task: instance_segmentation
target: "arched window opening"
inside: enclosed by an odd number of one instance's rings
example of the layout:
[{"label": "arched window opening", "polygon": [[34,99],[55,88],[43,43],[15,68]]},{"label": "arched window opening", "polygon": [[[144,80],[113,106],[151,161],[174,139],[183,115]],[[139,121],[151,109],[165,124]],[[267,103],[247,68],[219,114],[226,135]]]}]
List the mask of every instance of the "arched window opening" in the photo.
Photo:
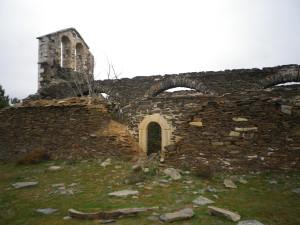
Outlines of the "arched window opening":
[{"label": "arched window opening", "polygon": [[281,86],[291,86],[300,85],[300,82],[284,82],[286,83],[281,83],[274,86],[280,87]]},{"label": "arched window opening", "polygon": [[196,89],[184,87],[175,87],[162,91],[164,92],[160,92],[157,96],[162,97],[170,97],[187,96],[196,96],[203,95],[203,93],[196,90]]},{"label": "arched window opening", "polygon": [[150,155],[154,153],[159,153],[161,150],[162,145],[161,128],[159,124],[155,122],[150,122],[147,128],[147,155]]},{"label": "arched window opening", "polygon": [[61,40],[61,67],[66,68],[72,68],[72,58],[71,43],[70,39],[66,36],[63,36]]},{"label": "arched window opening", "polygon": [[81,43],[77,43],[76,45],[75,52],[75,71],[79,72],[83,72],[84,62],[84,49],[82,44]]}]

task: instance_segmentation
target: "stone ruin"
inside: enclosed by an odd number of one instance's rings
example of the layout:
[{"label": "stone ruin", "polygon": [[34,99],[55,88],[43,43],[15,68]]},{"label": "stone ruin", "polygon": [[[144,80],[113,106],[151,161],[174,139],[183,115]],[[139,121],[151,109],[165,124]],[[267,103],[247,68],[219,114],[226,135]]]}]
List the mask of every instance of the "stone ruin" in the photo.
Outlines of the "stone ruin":
[{"label": "stone ruin", "polygon": [[[238,69],[234,70],[198,72],[152,76],[144,76],[111,80],[93,80],[94,60],[88,46],[74,27],[39,37],[39,88],[37,93],[29,97],[22,106],[7,108],[0,111],[0,160],[11,160],[36,148],[44,148],[51,153],[53,158],[79,158],[103,156],[127,156],[139,154],[147,154],[157,151],[166,163],[181,167],[197,168],[198,165],[209,165],[226,170],[261,169],[300,170],[300,85],[280,86],[279,84],[290,82],[300,82],[300,65],[288,65],[256,69]],[[153,124],[157,125],[158,132],[156,136],[159,149],[150,149],[151,129]],[[109,96],[107,100],[88,100],[82,96],[90,94],[90,89],[96,94],[105,93]],[[170,93],[164,91],[175,87],[185,87],[193,90]]]}]

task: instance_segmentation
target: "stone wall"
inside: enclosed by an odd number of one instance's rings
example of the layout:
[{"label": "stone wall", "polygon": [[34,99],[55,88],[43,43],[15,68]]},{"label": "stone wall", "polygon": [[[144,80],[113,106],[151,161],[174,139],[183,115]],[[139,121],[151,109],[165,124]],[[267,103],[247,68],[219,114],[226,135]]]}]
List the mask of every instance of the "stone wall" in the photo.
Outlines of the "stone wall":
[{"label": "stone wall", "polygon": [[15,160],[19,158],[23,155],[35,149],[43,149],[50,153],[52,159],[72,159],[106,157],[116,156],[121,157],[129,157],[136,154],[137,149],[131,137],[127,132],[126,127],[112,120],[106,104],[99,102],[97,104],[89,103],[87,99],[82,99],[79,98],[60,101],[48,101],[32,102],[27,105],[20,107],[11,107],[0,110],[0,160]]},{"label": "stone wall", "polygon": [[200,164],[207,163],[216,168],[231,169],[237,170],[241,168],[266,169],[300,169],[300,102],[299,87],[291,88],[280,87],[260,92],[250,91],[215,97],[211,96],[169,97],[152,97],[123,108],[124,120],[132,134],[138,141],[139,137],[139,125],[147,115],[158,114],[164,118],[172,128],[171,143],[176,143],[176,149],[167,150],[166,162],[178,166],[196,167]]},{"label": "stone wall", "polygon": [[217,96],[223,95],[229,93],[233,93],[247,91],[261,91],[266,88],[273,86],[280,83],[289,82],[300,82],[300,67],[297,65],[284,65],[286,66],[281,66],[259,69],[242,69],[219,71],[215,72],[211,71],[176,74],[172,74],[161,76],[145,76],[135,77],[131,79],[127,78],[116,80],[95,81],[94,85],[97,92],[104,92],[110,95],[114,100],[120,102],[122,106],[150,97],[154,97],[168,89],[176,87],[185,87],[194,89],[201,93],[206,95]]}]

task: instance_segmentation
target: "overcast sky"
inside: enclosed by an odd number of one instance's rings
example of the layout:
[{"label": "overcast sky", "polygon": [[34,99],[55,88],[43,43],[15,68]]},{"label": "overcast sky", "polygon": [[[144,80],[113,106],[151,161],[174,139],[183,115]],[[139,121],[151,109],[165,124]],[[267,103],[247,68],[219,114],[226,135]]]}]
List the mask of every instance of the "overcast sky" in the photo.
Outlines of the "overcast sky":
[{"label": "overcast sky", "polygon": [[89,46],[95,57],[95,77],[102,79],[106,78],[107,61],[110,60],[122,77],[128,77],[209,70],[220,70],[238,68],[247,68],[273,66],[284,64],[300,64],[300,0],[184,0],[180,1],[172,0],[77,0],[0,0],[0,82],[10,96],[23,98],[37,91],[37,64],[38,42],[36,37],[65,28],[74,27],[79,31]]}]

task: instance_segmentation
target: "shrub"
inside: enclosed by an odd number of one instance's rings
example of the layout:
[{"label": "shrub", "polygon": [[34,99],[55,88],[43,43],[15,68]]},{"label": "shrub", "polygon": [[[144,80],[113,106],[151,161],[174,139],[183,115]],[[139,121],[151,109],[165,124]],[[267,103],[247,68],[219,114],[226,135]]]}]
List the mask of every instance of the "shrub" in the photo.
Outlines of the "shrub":
[{"label": "shrub", "polygon": [[49,160],[50,158],[49,154],[43,149],[35,149],[27,153],[17,161],[17,164],[23,165],[39,163],[43,161]]}]

